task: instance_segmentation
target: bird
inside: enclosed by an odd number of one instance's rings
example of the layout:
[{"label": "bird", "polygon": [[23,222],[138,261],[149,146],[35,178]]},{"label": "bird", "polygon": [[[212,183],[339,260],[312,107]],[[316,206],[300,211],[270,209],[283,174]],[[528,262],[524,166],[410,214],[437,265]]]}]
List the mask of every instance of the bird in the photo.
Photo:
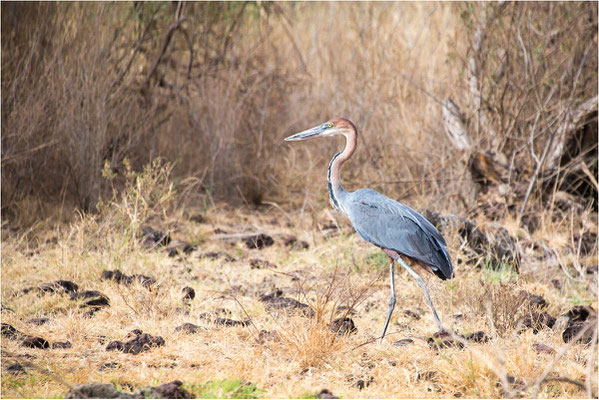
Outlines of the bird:
[{"label": "bird", "polygon": [[342,151],[334,155],[329,164],[327,177],[329,194],[332,205],[350,220],[355,230],[362,239],[378,247],[388,256],[390,275],[390,295],[387,314],[380,341],[384,339],[396,302],[394,274],[394,263],[398,262],[414,278],[421,289],[430,308],[439,331],[445,331],[429,295],[424,279],[405,262],[407,260],[444,280],[454,278],[453,268],[450,256],[446,249],[446,241],[436,227],[421,214],[408,206],[383,195],[372,189],[365,188],[350,192],[346,191],[341,184],[341,167],[354,153],[357,145],[358,133],[356,126],[349,119],[338,117],[312,128],[287,137],[284,141],[297,141],[320,137],[327,137],[341,135],[345,137],[346,145]]}]

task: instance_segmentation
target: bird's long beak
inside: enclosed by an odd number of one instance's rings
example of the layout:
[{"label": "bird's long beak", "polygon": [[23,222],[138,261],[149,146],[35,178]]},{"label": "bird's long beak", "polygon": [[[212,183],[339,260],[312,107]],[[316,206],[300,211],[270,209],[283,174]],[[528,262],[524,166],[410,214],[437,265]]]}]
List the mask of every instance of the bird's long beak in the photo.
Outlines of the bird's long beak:
[{"label": "bird's long beak", "polygon": [[324,133],[325,129],[321,126],[317,126],[308,130],[295,134],[284,139],[286,141],[293,141],[304,140],[310,138],[316,137]]}]

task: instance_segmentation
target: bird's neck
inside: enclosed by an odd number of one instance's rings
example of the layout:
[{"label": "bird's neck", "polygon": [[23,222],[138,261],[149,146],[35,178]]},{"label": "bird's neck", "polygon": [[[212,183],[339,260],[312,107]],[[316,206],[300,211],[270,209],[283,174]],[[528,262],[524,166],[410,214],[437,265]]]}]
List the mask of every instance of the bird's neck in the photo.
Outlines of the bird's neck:
[{"label": "bird's neck", "polygon": [[341,185],[341,167],[345,161],[346,161],[351,157],[355,150],[357,142],[357,132],[354,131],[343,134],[346,138],[346,145],[343,151],[335,155],[330,162],[328,172],[328,186],[331,203],[340,211],[345,214],[347,214],[343,206],[343,200],[347,193]]}]

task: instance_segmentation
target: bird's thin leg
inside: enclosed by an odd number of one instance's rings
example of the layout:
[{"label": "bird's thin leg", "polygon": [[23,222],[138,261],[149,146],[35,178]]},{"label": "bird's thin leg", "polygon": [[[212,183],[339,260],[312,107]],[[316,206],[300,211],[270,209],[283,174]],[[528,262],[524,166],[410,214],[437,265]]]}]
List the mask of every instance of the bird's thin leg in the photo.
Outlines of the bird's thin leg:
[{"label": "bird's thin leg", "polygon": [[416,280],[418,284],[423,291],[426,299],[429,305],[432,310],[434,318],[437,324],[440,331],[444,331],[444,329],[439,318],[431,300],[429,295],[425,284],[422,278],[413,270],[400,258],[396,259]]},{"label": "bird's thin leg", "polygon": [[389,306],[385,324],[383,330],[380,340],[381,342],[384,337],[389,324],[390,320],[396,301],[394,279],[394,269],[393,262],[394,260],[390,258],[390,280],[391,296],[389,300],[388,306]]}]

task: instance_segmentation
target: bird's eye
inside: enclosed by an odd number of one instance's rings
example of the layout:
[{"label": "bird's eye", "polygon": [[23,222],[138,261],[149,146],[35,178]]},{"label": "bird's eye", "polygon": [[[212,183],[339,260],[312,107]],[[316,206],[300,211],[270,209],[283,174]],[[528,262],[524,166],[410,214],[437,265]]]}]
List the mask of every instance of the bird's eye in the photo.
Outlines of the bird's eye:
[{"label": "bird's eye", "polygon": [[334,126],[332,122],[329,122],[326,124],[327,128],[332,128]]}]

